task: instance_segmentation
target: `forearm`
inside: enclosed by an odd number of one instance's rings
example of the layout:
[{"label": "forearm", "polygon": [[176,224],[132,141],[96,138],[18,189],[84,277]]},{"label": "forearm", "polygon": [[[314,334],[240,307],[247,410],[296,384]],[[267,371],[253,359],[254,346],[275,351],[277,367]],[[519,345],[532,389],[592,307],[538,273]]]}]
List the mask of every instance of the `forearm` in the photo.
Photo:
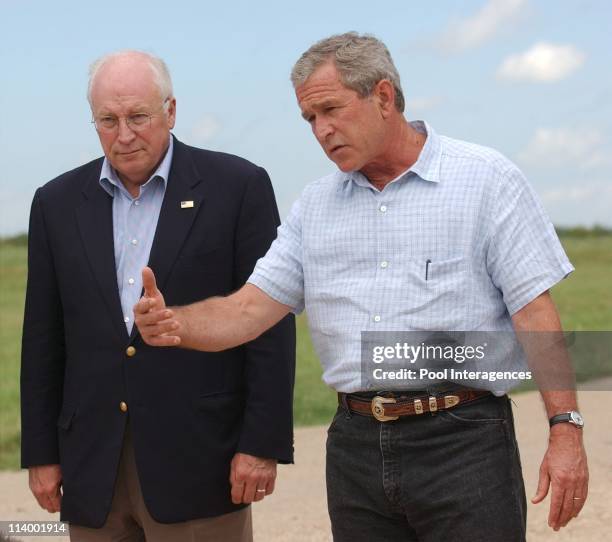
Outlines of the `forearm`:
[{"label": "forearm", "polygon": [[254,319],[253,311],[249,311],[248,305],[234,295],[227,297],[213,297],[187,306],[170,308],[178,322],[179,326],[174,334],[180,338],[180,347],[211,352],[220,351],[234,347],[254,339],[264,331]]},{"label": "forearm", "polygon": [[[574,376],[559,317],[549,293],[545,292],[522,309],[513,316],[513,323],[515,330],[527,357],[530,367],[533,371],[543,400],[546,412],[548,418],[561,413],[577,410],[577,397],[574,384]],[[553,428],[555,432],[563,432],[567,427],[557,428],[568,424],[557,424]]]},{"label": "forearm", "polygon": [[162,294],[157,288],[152,270],[146,266],[143,270],[143,285],[145,294],[134,307],[135,322],[144,341],[151,346],[177,346],[204,351],[219,351],[234,347],[254,339],[279,321],[290,312],[291,308],[276,301],[255,286],[248,283],[228,297],[214,297],[188,306],[167,308]]},{"label": "forearm", "polygon": [[540,391],[548,418],[556,415],[574,410],[578,410],[576,390],[569,389],[567,390],[540,390]]},{"label": "forearm", "polygon": [[290,308],[275,301],[258,288],[248,283],[229,297],[215,297],[187,306],[169,308],[174,326],[166,334],[178,337],[180,347],[213,352],[228,349],[253,340],[270,328],[290,312]]}]

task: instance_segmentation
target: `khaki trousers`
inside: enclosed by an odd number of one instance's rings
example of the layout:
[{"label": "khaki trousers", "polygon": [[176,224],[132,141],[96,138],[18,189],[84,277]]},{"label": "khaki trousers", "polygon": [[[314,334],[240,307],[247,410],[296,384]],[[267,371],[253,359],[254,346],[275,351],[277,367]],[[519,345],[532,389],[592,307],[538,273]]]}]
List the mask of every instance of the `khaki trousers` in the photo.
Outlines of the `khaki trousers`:
[{"label": "khaki trousers", "polygon": [[179,523],[165,524],[157,522],[150,516],[143,499],[136,468],[129,424],[126,432],[111,509],[104,525],[98,529],[70,524],[70,542],[169,542],[180,541],[203,542],[252,542],[252,523],[250,506],[235,512],[216,517],[199,519]]}]

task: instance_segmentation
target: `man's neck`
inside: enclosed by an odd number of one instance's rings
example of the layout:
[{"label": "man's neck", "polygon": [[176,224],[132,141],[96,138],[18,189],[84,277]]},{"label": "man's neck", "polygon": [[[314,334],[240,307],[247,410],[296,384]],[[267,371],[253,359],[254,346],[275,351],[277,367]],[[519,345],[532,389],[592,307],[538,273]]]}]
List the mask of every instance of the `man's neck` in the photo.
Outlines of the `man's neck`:
[{"label": "man's neck", "polygon": [[385,150],[383,154],[373,162],[365,166],[359,171],[380,191],[390,182],[412,166],[417,160],[426,140],[426,135],[414,129],[402,116],[395,129],[390,131],[386,139]]}]

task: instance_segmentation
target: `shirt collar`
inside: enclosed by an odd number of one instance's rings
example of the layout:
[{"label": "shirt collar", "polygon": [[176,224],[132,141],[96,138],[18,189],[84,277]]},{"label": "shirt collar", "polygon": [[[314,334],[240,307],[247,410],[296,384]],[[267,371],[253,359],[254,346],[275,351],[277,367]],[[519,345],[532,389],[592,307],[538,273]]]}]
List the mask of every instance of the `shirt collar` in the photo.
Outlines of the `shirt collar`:
[{"label": "shirt collar", "polygon": [[[399,179],[412,172],[419,176],[422,180],[438,183],[440,180],[441,144],[439,137],[430,125],[423,120],[410,121],[410,125],[419,132],[427,135],[425,143],[420,153],[416,162],[408,169],[397,177],[394,181]],[[338,171],[337,175],[340,182],[347,182],[352,180],[356,185],[367,187],[371,187],[371,185],[363,174],[357,171],[346,172]]]},{"label": "shirt collar", "polygon": [[[102,166],[100,175],[99,182],[103,189],[113,197],[115,188],[116,188],[129,195],[129,193],[119,178],[115,170],[105,156]],[[173,153],[173,138],[170,134],[168,148],[164,157],[155,171],[147,181],[141,188],[141,194],[153,179],[158,178],[162,180],[165,192],[169,176]],[[131,194],[129,197],[132,198]]]}]

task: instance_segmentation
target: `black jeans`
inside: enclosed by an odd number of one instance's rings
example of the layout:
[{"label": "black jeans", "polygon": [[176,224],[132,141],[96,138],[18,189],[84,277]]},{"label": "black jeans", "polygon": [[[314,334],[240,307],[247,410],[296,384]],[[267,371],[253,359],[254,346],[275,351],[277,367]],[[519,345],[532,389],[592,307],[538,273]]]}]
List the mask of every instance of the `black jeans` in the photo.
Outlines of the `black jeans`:
[{"label": "black jeans", "polygon": [[327,490],[334,542],[390,542],[407,541],[430,542],[516,542],[525,540],[526,522],[526,500],[510,402],[507,396],[497,397],[491,395],[438,413],[403,417],[396,421],[380,422],[373,418],[349,413],[340,406],[328,430],[327,449]]}]

